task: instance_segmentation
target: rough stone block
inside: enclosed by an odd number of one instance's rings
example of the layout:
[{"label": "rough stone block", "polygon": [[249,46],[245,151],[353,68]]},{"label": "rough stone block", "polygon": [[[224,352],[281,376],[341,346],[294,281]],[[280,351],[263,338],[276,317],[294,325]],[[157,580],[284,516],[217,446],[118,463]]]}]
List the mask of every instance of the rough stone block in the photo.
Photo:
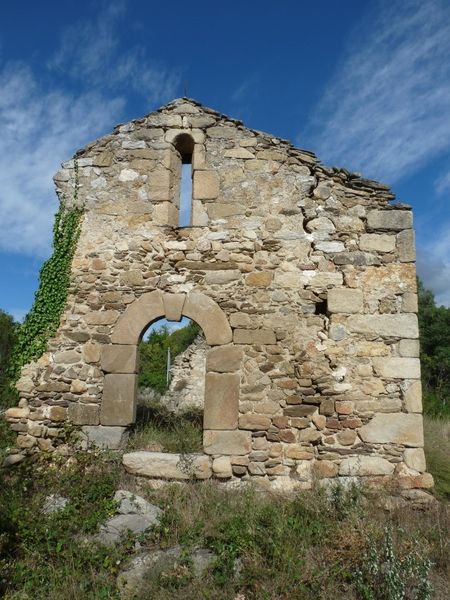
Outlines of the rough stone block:
[{"label": "rough stone block", "polygon": [[353,332],[358,333],[381,336],[382,337],[394,337],[415,339],[419,337],[417,316],[413,314],[383,314],[379,315],[355,315],[348,318],[347,323],[347,329]]},{"label": "rough stone block", "polygon": [[136,396],[137,376],[133,374],[107,374],[104,379],[104,386],[101,409],[100,421],[102,425],[109,425],[124,426],[134,423],[136,414]]},{"label": "rough stone block", "polygon": [[276,338],[275,334],[273,330],[265,329],[255,329],[251,330],[243,329],[235,329],[233,336],[234,342],[238,344],[269,344],[271,345],[276,343]]},{"label": "rough stone block", "polygon": [[270,427],[271,423],[271,419],[264,415],[249,413],[239,416],[239,428],[247,430],[260,431],[266,430]]},{"label": "rough stone block", "polygon": [[225,270],[211,271],[206,273],[204,281],[206,285],[221,285],[229,283],[233,281],[238,281],[241,277],[241,271],[237,270]]},{"label": "rough stone block", "polygon": [[416,258],[415,239],[415,232],[411,229],[400,231],[397,236],[397,248],[399,260],[402,262],[414,262]]},{"label": "rough stone block", "polygon": [[216,431],[204,430],[204,452],[208,454],[219,455],[228,455],[237,456],[249,454],[252,448],[250,431],[241,431],[237,430],[233,431]]},{"label": "rough stone block", "polygon": [[76,425],[99,425],[100,419],[100,410],[98,405],[93,404],[75,403],[70,403],[68,410],[68,417],[71,422]]},{"label": "rough stone block", "polygon": [[101,369],[107,373],[127,373],[131,374],[137,372],[137,347],[133,345],[125,345],[116,344],[103,346],[101,358]]},{"label": "rough stone block", "polygon": [[87,325],[109,325],[114,324],[117,320],[119,316],[119,312],[115,310],[105,310],[101,311],[94,311],[87,313],[84,318]]},{"label": "rough stone block", "polygon": [[223,204],[209,203],[207,206],[207,212],[210,219],[215,220],[222,219],[226,219],[233,216],[245,214],[245,206],[239,203],[229,203]]},{"label": "rough stone block", "polygon": [[387,413],[376,413],[369,423],[360,428],[359,435],[364,442],[380,444],[391,443],[400,444],[412,447],[423,447],[423,425],[422,416],[418,414],[413,414],[397,413],[393,414]]},{"label": "rough stone block", "polygon": [[238,374],[222,373],[207,373],[205,381],[204,422],[205,429],[233,430],[237,428],[238,422],[239,388],[239,384],[240,378]]},{"label": "rough stone block", "polygon": [[157,452],[139,451],[125,454],[124,453],[122,462],[127,472],[135,475],[161,479],[176,480],[187,480],[193,477],[199,479],[208,479],[211,475],[211,463],[209,457],[199,454],[177,454]]},{"label": "rough stone block", "polygon": [[193,198],[201,200],[211,200],[217,198],[219,194],[219,179],[217,173],[213,171],[194,171],[193,184]]},{"label": "rough stone block", "polygon": [[101,347],[99,343],[93,342],[87,342],[83,347],[83,357],[85,361],[90,364],[99,362],[101,354]]},{"label": "rough stone block", "polygon": [[403,395],[405,404],[405,409],[410,413],[422,413],[423,408],[422,405],[422,385],[420,380],[408,383]]},{"label": "rough stone block", "polygon": [[228,373],[240,370],[243,353],[241,348],[231,345],[224,345],[212,349],[207,353],[206,360],[206,370],[222,373]]},{"label": "rough stone block", "polygon": [[221,456],[213,460],[212,469],[215,476],[219,478],[230,478],[232,475],[232,469],[231,464],[230,457],[226,456]]},{"label": "rough stone block", "polygon": [[420,379],[420,360],[417,358],[391,357],[384,357],[380,358],[376,357],[373,360],[373,364],[376,374],[384,378],[405,379]]},{"label": "rough stone block", "polygon": [[256,271],[247,275],[246,280],[246,285],[254,287],[269,287],[272,281],[273,277],[273,273],[269,271]]},{"label": "rough stone block", "polygon": [[363,294],[361,290],[355,289],[339,288],[329,289],[327,301],[327,307],[330,312],[335,313],[358,313],[362,311],[363,305]]},{"label": "rough stone block", "polygon": [[406,340],[400,340],[399,345],[399,352],[400,356],[405,357],[419,357],[420,349],[419,340],[404,339]]},{"label": "rough stone block", "polygon": [[360,238],[360,249],[364,251],[386,253],[391,252],[395,249],[396,239],[394,235],[382,234],[362,234]]},{"label": "rough stone block", "polygon": [[164,306],[165,316],[167,320],[176,321],[180,321],[182,316],[182,311],[186,296],[183,294],[177,294],[165,293],[163,296],[163,302]]},{"label": "rough stone block", "polygon": [[339,475],[348,476],[364,476],[387,475],[391,475],[395,468],[394,464],[383,458],[378,456],[360,456],[345,458],[341,463],[339,469]]},{"label": "rough stone block", "polygon": [[373,210],[368,213],[367,220],[368,227],[372,229],[385,230],[399,231],[404,229],[408,229],[412,227],[412,213],[409,211],[397,210]]}]

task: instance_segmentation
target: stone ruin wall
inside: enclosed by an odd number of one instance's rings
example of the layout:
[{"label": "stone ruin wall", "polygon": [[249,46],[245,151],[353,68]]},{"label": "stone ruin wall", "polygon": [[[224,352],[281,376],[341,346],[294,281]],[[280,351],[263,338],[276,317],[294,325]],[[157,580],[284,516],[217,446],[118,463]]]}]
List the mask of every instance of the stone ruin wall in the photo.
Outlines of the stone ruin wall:
[{"label": "stone ruin wall", "polygon": [[138,388],[138,403],[144,404],[149,401],[156,401],[174,412],[182,412],[191,408],[204,409],[206,358],[209,347],[203,335],[199,334],[186,350],[177,355],[173,361],[170,371],[171,375],[170,385],[166,392],[162,395],[152,388]]},{"label": "stone ruin wall", "polygon": [[[117,127],[113,133],[90,144],[76,155],[79,172],[79,200],[86,208],[75,258],[70,296],[58,332],[41,359],[24,368],[18,386],[21,404],[7,415],[18,436],[16,452],[70,451],[62,434],[67,424],[79,428],[84,439],[114,447],[133,418],[133,346],[114,346],[129,323],[119,325],[125,314],[138,315],[138,306],[180,304],[196,315],[195,298],[207,296],[224,316],[222,339],[209,341],[220,360],[211,360],[206,382],[205,403],[213,413],[211,428],[205,426],[202,477],[260,478],[276,486],[310,487],[313,480],[360,477],[376,486],[393,483],[403,490],[431,487],[432,480],[424,464],[414,239],[410,206],[390,203],[394,195],[384,186],[341,169],[324,167],[313,154],[269,135],[244,128],[243,124],[186,99],[177,101],[144,118]],[[192,227],[177,228],[181,161],[174,145],[179,134],[188,132],[194,141]],[[59,196],[73,197],[74,160],[67,161],[54,178]],[[130,364],[121,376],[119,366],[111,367],[113,361]],[[204,324],[217,317],[199,312]],[[231,363],[227,373],[213,365]],[[123,354],[106,355],[108,347]]]}]

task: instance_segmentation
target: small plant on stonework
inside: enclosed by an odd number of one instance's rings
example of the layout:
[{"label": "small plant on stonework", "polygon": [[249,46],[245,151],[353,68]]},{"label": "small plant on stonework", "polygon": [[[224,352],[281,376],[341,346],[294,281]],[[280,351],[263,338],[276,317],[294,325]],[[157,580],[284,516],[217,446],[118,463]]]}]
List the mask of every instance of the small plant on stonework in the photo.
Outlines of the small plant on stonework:
[{"label": "small plant on stonework", "polygon": [[331,488],[330,499],[331,505],[335,515],[340,520],[342,520],[349,516],[359,505],[361,498],[361,488],[355,483],[353,483],[349,486],[344,486],[338,482]]},{"label": "small plant on stonework", "polygon": [[398,555],[394,547],[391,528],[387,525],[384,530],[384,537],[380,544],[371,546],[363,559],[362,565],[356,576],[356,586],[363,600],[430,600],[432,596],[432,588],[429,577],[432,564],[429,559],[420,557],[417,553],[411,552],[403,558]]}]

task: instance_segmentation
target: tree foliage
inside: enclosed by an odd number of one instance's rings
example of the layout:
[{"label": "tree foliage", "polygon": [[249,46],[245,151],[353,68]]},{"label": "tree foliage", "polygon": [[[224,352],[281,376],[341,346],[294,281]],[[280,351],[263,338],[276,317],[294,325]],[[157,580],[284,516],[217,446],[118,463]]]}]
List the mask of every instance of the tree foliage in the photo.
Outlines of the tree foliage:
[{"label": "tree foliage", "polygon": [[162,393],[167,389],[166,376],[168,347],[170,349],[172,358],[174,358],[191,344],[200,332],[200,327],[194,322],[190,322],[188,325],[172,332],[165,326],[157,330],[152,331],[147,340],[141,342],[139,349],[140,354],[139,385],[142,387],[150,387]]},{"label": "tree foliage", "polygon": [[0,309],[0,406],[9,404],[10,387],[9,382],[9,365],[14,346],[16,339],[16,330],[17,326],[12,317],[4,311]]},{"label": "tree foliage", "polygon": [[422,381],[424,389],[424,404],[425,412],[434,416],[443,415],[450,416],[450,308],[436,306],[434,295],[431,291],[424,288],[423,284],[419,280],[418,285],[419,291],[419,320],[421,348]]}]

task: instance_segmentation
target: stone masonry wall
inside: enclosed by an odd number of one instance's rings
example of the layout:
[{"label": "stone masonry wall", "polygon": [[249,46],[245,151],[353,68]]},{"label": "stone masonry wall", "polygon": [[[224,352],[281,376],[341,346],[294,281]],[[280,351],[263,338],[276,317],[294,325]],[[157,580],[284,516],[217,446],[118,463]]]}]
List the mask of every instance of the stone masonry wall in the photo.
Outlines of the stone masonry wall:
[{"label": "stone masonry wall", "polygon": [[[236,424],[205,430],[204,453],[212,460],[213,472],[220,477],[263,478],[276,487],[293,483],[300,487],[310,487],[314,478],[326,481],[359,477],[374,485],[394,484],[403,490],[432,486],[424,464],[414,239],[410,206],[389,203],[394,197],[387,187],[340,169],[322,166],[312,153],[295,148],[288,142],[244,127],[241,123],[183,98],[139,120],[118,126],[113,133],[92,143],[76,154],[80,177],[79,201],[86,209],[74,263],[70,297],[57,334],[40,360],[24,368],[18,386],[21,398],[19,407],[8,410],[8,417],[18,434],[16,451],[70,451],[62,436],[66,423],[78,427],[89,440],[117,438],[132,418],[133,365],[113,379],[103,351],[116,343],[114,336],[127,307],[155,290],[183,303],[202,294],[219,306],[231,328],[228,346],[241,354],[232,373],[207,372],[205,403],[221,400],[223,408],[236,402]],[[186,132],[194,139],[192,227],[178,228],[178,201],[181,160],[176,148],[177,136]],[[127,376],[128,393],[113,401],[131,415],[121,423],[109,413],[108,381],[123,382]],[[58,195],[73,196],[74,160],[69,160],[55,176]]]}]

